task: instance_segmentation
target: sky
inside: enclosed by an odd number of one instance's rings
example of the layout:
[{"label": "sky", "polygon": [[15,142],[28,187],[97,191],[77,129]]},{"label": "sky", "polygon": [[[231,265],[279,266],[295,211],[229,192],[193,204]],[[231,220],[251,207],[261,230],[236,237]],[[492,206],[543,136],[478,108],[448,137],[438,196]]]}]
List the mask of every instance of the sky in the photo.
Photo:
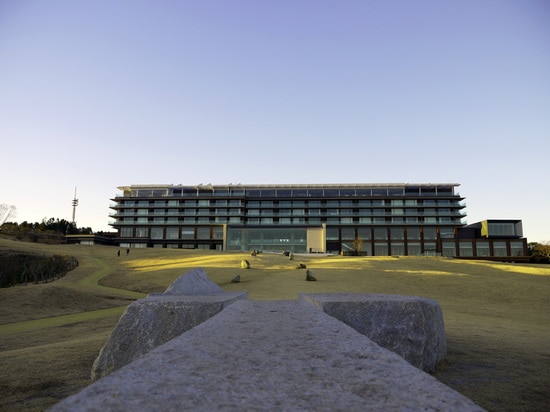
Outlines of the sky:
[{"label": "sky", "polygon": [[110,205],[120,186],[135,184],[194,184],[417,183],[459,183],[458,191],[465,199],[468,224],[487,219],[521,219],[527,241],[550,242],[550,27],[550,2],[543,0],[380,1],[368,0],[182,0],[178,1],[0,0],[0,203],[16,206],[15,222],[37,222],[51,218],[72,220],[72,200],[77,187],[76,225],[97,231],[111,230]]}]

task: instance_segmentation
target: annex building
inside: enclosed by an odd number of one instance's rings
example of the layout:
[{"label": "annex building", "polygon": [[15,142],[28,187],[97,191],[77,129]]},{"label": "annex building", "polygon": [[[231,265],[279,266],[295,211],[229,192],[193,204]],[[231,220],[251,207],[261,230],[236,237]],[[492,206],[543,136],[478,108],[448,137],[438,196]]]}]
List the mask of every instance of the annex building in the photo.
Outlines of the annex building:
[{"label": "annex building", "polygon": [[117,230],[118,236],[115,240],[122,247],[147,247],[249,251],[254,250],[263,251],[303,253],[338,253],[374,256],[426,255],[520,261],[528,259],[527,240],[523,237],[521,220],[487,220],[469,225],[462,221],[466,217],[464,199],[456,190],[459,184],[356,184],[202,185],[134,185],[117,187],[122,192],[113,199],[111,225]]}]

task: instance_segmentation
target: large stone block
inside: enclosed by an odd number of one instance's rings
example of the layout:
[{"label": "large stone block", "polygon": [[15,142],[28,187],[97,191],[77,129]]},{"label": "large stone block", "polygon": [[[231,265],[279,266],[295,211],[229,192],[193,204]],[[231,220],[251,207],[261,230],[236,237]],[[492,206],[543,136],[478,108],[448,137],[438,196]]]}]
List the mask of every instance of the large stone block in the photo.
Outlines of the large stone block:
[{"label": "large stone block", "polygon": [[68,411],[237,411],[444,411],[477,412],[483,410],[479,406],[412,365],[396,354],[377,345],[363,335],[305,301],[261,301],[241,300],[187,332],[156,348],[143,357],[91,385],[52,408],[53,412]]},{"label": "large stone block", "polygon": [[413,365],[427,372],[434,372],[436,363],[444,358],[446,354],[446,338],[441,307],[437,301],[421,297],[377,294],[332,293],[334,294],[305,294],[300,297],[317,305],[326,313],[345,323],[381,346],[398,354]]},{"label": "large stone block", "polygon": [[103,348],[101,350],[92,367],[92,379],[96,380],[143,356],[154,348],[172,339],[222,311],[224,308],[238,300],[247,298],[247,292],[225,292],[208,278],[203,269],[193,269],[175,280],[163,294],[151,294],[147,298],[134,302],[127,307]]}]

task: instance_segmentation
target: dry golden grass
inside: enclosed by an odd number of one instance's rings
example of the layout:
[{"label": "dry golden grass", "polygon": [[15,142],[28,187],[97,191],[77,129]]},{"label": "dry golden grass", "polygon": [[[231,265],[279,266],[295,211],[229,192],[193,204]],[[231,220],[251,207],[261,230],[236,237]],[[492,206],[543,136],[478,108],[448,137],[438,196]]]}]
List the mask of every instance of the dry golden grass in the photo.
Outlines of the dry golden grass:
[{"label": "dry golden grass", "polygon": [[[550,266],[509,264],[436,258],[401,257],[365,258],[330,256],[298,256],[292,261],[281,255],[263,253],[255,257],[242,253],[156,249],[132,250],[129,256],[117,256],[115,247],[69,245],[49,246],[0,240],[0,248],[24,249],[44,253],[64,253],[79,257],[80,266],[61,280],[45,285],[31,285],[0,290],[0,394],[0,410],[41,410],[89,384],[90,366],[128,301],[146,293],[163,291],[176,277],[192,268],[203,266],[211,279],[228,291],[248,291],[250,299],[268,300],[295,299],[299,293],[333,292],[388,293],[424,296],[438,300],[443,309],[448,341],[448,356],[439,366],[434,376],[489,410],[530,411],[545,410],[550,404]],[[318,282],[305,282],[305,270],[294,269],[298,263],[303,263],[314,272]],[[251,270],[240,269],[242,259],[250,261]],[[229,283],[236,274],[241,274],[241,284]]]}]

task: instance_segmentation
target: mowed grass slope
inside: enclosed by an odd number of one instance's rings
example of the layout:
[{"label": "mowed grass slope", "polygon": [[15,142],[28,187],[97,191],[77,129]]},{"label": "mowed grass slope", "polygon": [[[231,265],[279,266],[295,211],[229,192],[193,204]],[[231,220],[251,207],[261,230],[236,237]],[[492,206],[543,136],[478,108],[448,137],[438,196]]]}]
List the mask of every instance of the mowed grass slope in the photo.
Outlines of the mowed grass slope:
[{"label": "mowed grass slope", "polygon": [[[550,324],[548,317],[550,306],[550,266],[510,264],[437,258],[385,257],[296,256],[292,261],[282,255],[264,253],[254,257],[246,253],[157,249],[132,249],[127,257],[124,251],[117,257],[117,249],[110,247],[69,245],[51,246],[0,240],[0,248],[23,249],[44,253],[63,253],[78,257],[81,265],[62,279],[46,285],[29,285],[0,290],[0,391],[3,395],[0,401],[0,410],[41,410],[87,385],[92,363],[129,300],[141,297],[146,293],[163,291],[176,277],[195,267],[203,267],[211,279],[227,291],[248,291],[250,299],[269,300],[296,299],[299,293],[333,292],[386,293],[423,296],[438,300],[443,308],[448,342],[448,356],[439,366],[434,376],[489,410],[545,410],[550,403]],[[305,282],[305,270],[296,268],[297,263],[305,263],[317,278],[317,282]],[[242,259],[250,261],[251,268],[247,270],[239,268]],[[241,275],[241,284],[229,283],[236,274]]]}]

